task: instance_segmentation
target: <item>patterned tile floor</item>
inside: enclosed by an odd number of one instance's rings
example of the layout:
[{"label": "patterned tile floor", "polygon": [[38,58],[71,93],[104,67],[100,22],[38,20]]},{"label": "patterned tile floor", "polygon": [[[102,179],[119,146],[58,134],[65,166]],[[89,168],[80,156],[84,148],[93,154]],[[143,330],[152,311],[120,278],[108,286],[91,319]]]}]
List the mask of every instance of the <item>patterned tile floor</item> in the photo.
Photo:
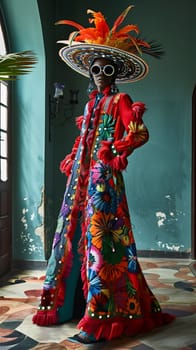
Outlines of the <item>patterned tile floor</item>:
[{"label": "patterned tile floor", "polygon": [[196,350],[196,289],[195,262],[190,260],[162,259],[147,259],[141,258],[140,262],[144,273],[149,285],[161,304],[163,310],[176,315],[176,321],[169,325],[158,329],[146,335],[138,336],[134,338],[124,338],[109,342],[92,345],[84,345],[68,342],[67,337],[73,335],[78,332],[76,328],[76,323],[72,322],[58,326],[48,327],[39,327],[32,324],[32,315],[35,311],[38,304],[44,276],[44,271],[20,271],[20,273],[13,273],[10,278],[1,282],[0,291],[0,350],[26,350],[30,349],[37,350],[66,350],[83,350],[87,349],[92,350],[156,350]]}]

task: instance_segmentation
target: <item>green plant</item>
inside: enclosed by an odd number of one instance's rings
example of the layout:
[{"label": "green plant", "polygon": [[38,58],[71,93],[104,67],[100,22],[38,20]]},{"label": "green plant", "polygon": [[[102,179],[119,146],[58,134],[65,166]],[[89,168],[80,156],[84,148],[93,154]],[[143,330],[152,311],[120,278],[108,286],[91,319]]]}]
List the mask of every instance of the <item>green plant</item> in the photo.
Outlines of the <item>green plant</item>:
[{"label": "green plant", "polygon": [[0,55],[0,81],[5,80],[3,81],[11,80],[15,80],[17,76],[18,76],[29,73],[34,64],[38,62],[37,61],[35,54],[31,51],[21,51],[23,52],[11,53],[3,55]]}]

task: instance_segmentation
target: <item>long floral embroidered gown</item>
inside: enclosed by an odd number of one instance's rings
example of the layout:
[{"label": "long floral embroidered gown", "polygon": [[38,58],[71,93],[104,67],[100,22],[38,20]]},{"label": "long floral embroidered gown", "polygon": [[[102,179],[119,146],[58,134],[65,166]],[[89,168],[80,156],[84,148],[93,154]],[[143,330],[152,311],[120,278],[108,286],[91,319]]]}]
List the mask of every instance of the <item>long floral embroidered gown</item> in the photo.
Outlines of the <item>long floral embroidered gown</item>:
[{"label": "long floral embroidered gown", "polygon": [[127,165],[127,157],[132,153],[134,149],[144,144],[148,139],[148,131],[141,118],[146,107],[141,102],[133,103],[128,95],[124,93],[111,94],[109,87],[104,90],[103,94],[93,93],[85,109],[84,116],[78,118],[77,124],[81,130],[80,136],[76,140],[71,153],[61,162],[61,169],[68,177],[64,198],[60,212],[51,255],[49,261],[40,305],[37,313],[33,318],[33,322],[39,325],[50,325],[64,322],[68,320],[65,306],[70,297],[70,293],[74,294],[74,287],[70,290],[69,286],[70,276],[74,277],[73,264],[75,257],[73,250],[73,242],[76,236],[78,215],[82,216],[80,237],[77,237],[76,241],[80,240],[79,249],[82,256],[81,271],[84,295],[86,302],[85,313],[77,327],[98,338],[112,339],[124,335],[130,336],[141,332],[149,331],[155,327],[172,321],[174,317],[162,312],[159,303],[149,288],[144,277],[137,259],[136,247],[132,230],[122,173]]}]

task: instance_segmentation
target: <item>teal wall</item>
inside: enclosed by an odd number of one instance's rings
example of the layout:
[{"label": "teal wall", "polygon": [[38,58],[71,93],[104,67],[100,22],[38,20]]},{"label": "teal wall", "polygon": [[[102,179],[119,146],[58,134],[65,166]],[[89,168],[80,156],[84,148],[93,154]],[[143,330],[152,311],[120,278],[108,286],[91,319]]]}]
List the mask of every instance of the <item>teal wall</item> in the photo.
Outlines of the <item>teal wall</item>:
[{"label": "teal wall", "polygon": [[[44,229],[45,240],[44,241],[44,255],[47,260],[50,254],[52,241],[53,239],[58,211],[56,208],[55,201],[56,185],[54,181],[54,172],[59,173],[55,163],[56,155],[54,151],[54,129],[53,125],[54,115],[53,116],[54,108],[54,101],[53,97],[54,93],[54,84],[58,79],[56,71],[56,63],[58,60],[58,51],[56,43],[54,21],[56,10],[56,1],[50,0],[37,0],[42,28],[42,33],[44,42],[44,46],[46,62],[45,72],[46,74],[44,83],[45,85],[45,135],[45,163],[44,161],[45,175],[44,183],[45,189],[45,195],[44,204],[45,208]],[[52,103],[48,103],[51,98]],[[49,113],[51,109],[52,113]]]},{"label": "teal wall", "polygon": [[[67,38],[72,27],[54,26],[55,21],[63,18],[75,20],[84,25],[88,25],[87,9],[100,10],[107,16],[110,26],[119,13],[131,3],[127,0],[122,2],[115,1],[111,4],[102,0],[69,2],[69,7],[65,0],[1,0],[8,26],[12,51],[30,49],[36,52],[39,62],[31,74],[20,79],[14,86],[12,122],[13,128],[13,163],[14,167],[13,182],[13,227],[14,259],[43,260],[49,255],[57,217],[63,196],[66,179],[59,171],[59,163],[70,150],[77,132],[75,125],[75,116],[82,114],[84,105],[87,99],[86,89],[88,85],[88,80],[69,69],[58,57],[58,49],[62,46],[55,41]],[[157,40],[161,42],[166,53],[162,60],[147,58],[151,71],[145,80],[132,84],[125,84],[118,87],[131,95],[134,101],[144,101],[148,109],[144,118],[150,133],[150,142],[130,156],[128,167],[124,174],[134,233],[138,249],[171,252],[190,252],[191,243],[191,99],[195,81],[196,70],[195,25],[196,0],[187,0],[186,9],[182,0],[151,0],[145,1],[133,0],[134,8],[125,22],[138,24],[145,38]],[[65,93],[59,111],[55,117],[49,113],[49,96],[53,96],[53,85],[55,81],[65,83]],[[79,102],[75,107],[69,104],[69,90],[79,90]],[[45,195],[43,200],[42,191]]]},{"label": "teal wall", "polygon": [[[157,250],[174,253],[179,252],[190,252],[191,246],[191,141],[192,93],[195,85],[196,69],[196,49],[193,44],[196,38],[195,25],[195,18],[196,4],[195,0],[189,0],[185,9],[183,1],[175,0],[158,1],[154,0],[144,1],[132,1],[135,7],[129,15],[125,23],[131,23],[138,24],[145,38],[160,41],[165,51],[165,56],[161,61],[146,57],[150,67],[150,72],[146,79],[133,84],[119,85],[120,90],[128,92],[132,97],[134,101],[140,100],[146,103],[148,109],[145,115],[144,120],[149,129],[150,135],[150,141],[143,147],[135,152],[129,159],[129,165],[124,174],[134,233],[138,249],[143,250]],[[103,12],[111,25],[119,13],[129,5],[130,1],[112,2],[112,10],[109,3],[102,0],[86,1],[70,4],[68,9],[64,1],[58,1],[56,19],[73,19],[86,26],[88,25],[88,17],[85,12],[88,8]],[[82,107],[86,99],[85,91],[88,84],[86,79],[67,68],[64,63],[58,63],[57,70],[62,77],[64,73],[68,87],[72,89],[80,88],[80,110],[78,114],[82,114]],[[64,131],[62,125],[57,131],[56,141],[54,147],[59,162],[63,146],[66,154],[70,147],[70,138],[71,122],[68,118],[64,124]],[[62,176],[55,172],[54,176],[56,189],[56,207],[60,207],[60,201],[63,184],[59,186]],[[57,39],[66,39],[69,32],[75,30],[71,27],[59,26],[56,30]]]},{"label": "teal wall", "polygon": [[44,260],[44,253],[43,249],[44,245],[44,196],[43,198],[44,186],[45,138],[45,56],[42,31],[37,2],[36,0],[32,0],[28,1],[24,0],[1,0],[1,5],[6,23],[10,41],[10,52],[27,50],[31,50],[35,52],[38,59],[38,63],[30,74],[22,77],[16,82],[13,83],[12,98],[13,103],[11,116],[12,136],[12,191],[13,195],[12,202],[13,215],[12,222],[13,244],[13,260]]}]

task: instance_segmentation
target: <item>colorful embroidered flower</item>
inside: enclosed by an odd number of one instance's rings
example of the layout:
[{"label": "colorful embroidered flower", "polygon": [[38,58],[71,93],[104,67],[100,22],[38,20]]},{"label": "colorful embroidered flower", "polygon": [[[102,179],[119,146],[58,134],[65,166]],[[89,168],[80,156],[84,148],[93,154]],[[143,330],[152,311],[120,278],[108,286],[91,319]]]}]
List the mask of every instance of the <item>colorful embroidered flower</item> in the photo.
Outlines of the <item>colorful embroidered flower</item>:
[{"label": "colorful embroidered flower", "polygon": [[131,121],[128,127],[129,127],[131,133],[131,137],[133,134],[133,138],[135,142],[144,141],[147,139],[148,133],[148,132],[144,124],[142,123],[135,122]]},{"label": "colorful embroidered flower", "polygon": [[103,245],[102,252],[104,260],[106,260],[109,264],[113,264],[114,265],[120,263],[123,257],[124,255],[125,257],[125,248],[119,241],[115,241],[113,237],[108,235],[109,236],[104,237],[103,240]]},{"label": "colorful embroidered flower", "polygon": [[99,250],[95,247],[92,246],[87,252],[88,258],[88,265],[91,270],[97,272],[99,270],[103,263],[103,259],[101,254]]},{"label": "colorful embroidered flower", "polygon": [[91,197],[88,199],[87,206],[87,211],[89,216],[92,216],[94,212],[93,205],[93,197]]},{"label": "colorful embroidered flower", "polygon": [[88,188],[88,192],[89,196],[93,196],[93,195],[96,191],[96,186],[93,182],[92,184],[92,181],[90,180]]},{"label": "colorful embroidered flower", "polygon": [[105,213],[97,212],[92,216],[90,231],[92,235],[92,244],[98,248],[99,249],[103,248],[102,247],[102,242],[105,237],[110,236],[111,236],[114,241],[118,241],[119,239],[119,234],[121,233],[121,229],[114,229],[113,227],[113,223],[114,217],[111,213],[107,214]]},{"label": "colorful embroidered flower", "polygon": [[92,236],[90,232],[88,230],[86,234],[87,242],[87,247],[90,248],[91,246],[92,240]]},{"label": "colorful embroidered flower", "polygon": [[106,190],[105,186],[97,185],[97,190],[93,197],[93,203],[96,209],[97,209],[107,214],[110,212],[114,214],[116,212],[117,206],[116,197],[114,189],[111,187],[107,187],[107,189]]},{"label": "colorful embroidered flower", "polygon": [[89,308],[91,312],[96,312],[100,314],[103,314],[108,311],[108,298],[105,294],[101,293],[100,294],[93,296],[88,305],[88,309]]},{"label": "colorful embroidered flower", "polygon": [[113,281],[119,279],[121,275],[122,274],[126,271],[127,267],[127,261],[123,259],[119,264],[114,264],[116,265],[106,263],[106,261],[100,270],[99,275],[101,278],[102,279],[106,281]]},{"label": "colorful embroidered flower", "polygon": [[99,294],[101,291],[101,283],[100,279],[97,275],[96,272],[90,269],[89,268],[88,273],[89,287],[87,299],[87,302],[89,302],[93,296]]},{"label": "colorful embroidered flower", "polygon": [[122,231],[121,237],[121,241],[123,245],[128,246],[132,243],[133,239],[132,231],[128,227],[124,225]]},{"label": "colorful embroidered flower", "polygon": [[99,192],[104,192],[106,188],[106,184],[104,183],[100,183],[99,185],[99,182],[96,186],[96,190]]},{"label": "colorful embroidered flower", "polygon": [[132,315],[139,316],[141,315],[141,311],[140,304],[137,299],[133,296],[131,297],[129,297],[127,301],[127,313]]},{"label": "colorful embroidered flower", "polygon": [[102,163],[96,163],[94,167],[92,168],[91,173],[92,182],[95,183],[99,182],[103,182],[103,180],[109,180],[112,176],[111,168],[106,165]]},{"label": "colorful embroidered flower", "polygon": [[136,246],[134,242],[133,244],[132,244],[127,248],[128,264],[128,271],[134,273],[138,272],[137,271],[137,261],[136,250]]},{"label": "colorful embroidered flower", "polygon": [[114,229],[118,229],[123,226],[124,222],[123,218],[121,217],[115,217],[113,221],[113,227]]},{"label": "colorful embroidered flower", "polygon": [[102,117],[102,123],[100,123],[99,128],[98,127],[100,138],[103,140],[107,140],[111,139],[112,141],[113,137],[115,124],[115,121],[112,116],[107,114],[103,114]]}]

